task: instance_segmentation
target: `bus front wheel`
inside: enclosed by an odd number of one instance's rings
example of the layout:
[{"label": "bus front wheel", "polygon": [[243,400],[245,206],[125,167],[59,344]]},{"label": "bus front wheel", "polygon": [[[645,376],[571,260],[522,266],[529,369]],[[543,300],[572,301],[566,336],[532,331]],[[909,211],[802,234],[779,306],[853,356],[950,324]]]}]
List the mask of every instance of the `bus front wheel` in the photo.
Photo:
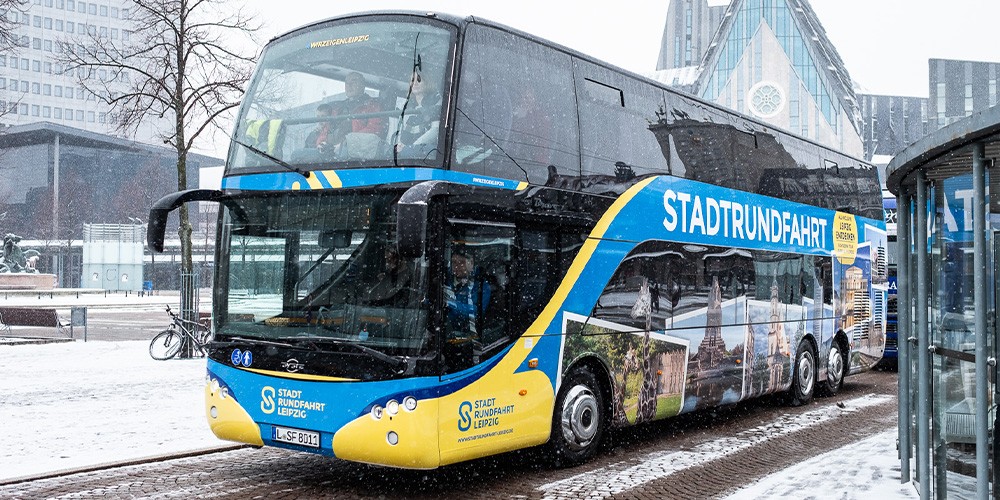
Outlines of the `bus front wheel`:
[{"label": "bus front wheel", "polygon": [[559,467],[582,463],[592,457],[600,446],[605,431],[606,413],[605,399],[593,371],[584,366],[573,369],[564,379],[557,398],[553,419],[553,426],[550,447],[554,460]]},{"label": "bus front wheel", "polygon": [[806,404],[812,400],[816,383],[816,356],[811,343],[804,339],[799,345],[796,353],[795,362],[793,366],[793,376],[792,385],[789,392],[791,406],[798,406]]}]

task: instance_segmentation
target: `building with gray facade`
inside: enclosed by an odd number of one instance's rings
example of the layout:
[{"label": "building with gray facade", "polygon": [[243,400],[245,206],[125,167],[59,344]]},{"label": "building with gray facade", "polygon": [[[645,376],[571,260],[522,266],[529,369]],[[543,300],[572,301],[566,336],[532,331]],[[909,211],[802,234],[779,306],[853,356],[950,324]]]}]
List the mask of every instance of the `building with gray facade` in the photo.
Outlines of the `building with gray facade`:
[{"label": "building with gray facade", "polygon": [[[873,163],[883,169],[893,156],[910,144],[937,128],[928,118],[928,99],[923,97],[913,97],[888,95],[858,94],[862,117],[861,125],[864,148],[864,159]],[[885,179],[884,174],[881,179]]]},{"label": "building with gray facade", "polygon": [[[109,82],[112,88],[128,85],[132,76],[126,70],[117,78],[108,70],[97,70],[88,76],[80,71],[71,71],[59,61],[60,43],[89,43],[90,37],[98,37],[110,44],[128,43],[131,33],[130,8],[135,4],[127,0],[104,0],[88,1],[66,0],[30,0],[25,3],[23,11],[11,10],[0,15],[5,15],[16,24],[15,35],[18,42],[17,46],[0,54],[0,125],[21,125],[41,120],[99,133],[118,135],[109,115],[110,108],[100,97],[89,93],[78,83],[80,78],[96,79]],[[157,120],[144,120],[132,139],[157,144]]]},{"label": "building with gray facade", "polygon": [[[60,287],[80,287],[81,247],[85,224],[140,224],[147,217],[150,206],[162,196],[178,190],[175,149],[153,146],[52,123],[39,122],[8,128],[0,137],[0,233],[14,233],[29,241],[46,256],[39,263],[39,271],[57,274]],[[196,187],[200,168],[222,166],[223,160],[190,153],[187,160],[188,187]],[[170,266],[174,256],[158,257],[160,264],[155,272],[146,272],[161,284],[175,282],[178,271]],[[198,227],[203,224],[198,219],[191,221]]]},{"label": "building with gray facade", "polygon": [[658,71],[699,65],[721,23],[729,4],[729,0],[671,0],[668,7],[667,18],[656,68]]},{"label": "building with gray facade", "polygon": [[936,129],[964,118],[976,112],[996,105],[998,101],[997,84],[1000,63],[939,59],[929,59],[928,113],[934,124]]}]

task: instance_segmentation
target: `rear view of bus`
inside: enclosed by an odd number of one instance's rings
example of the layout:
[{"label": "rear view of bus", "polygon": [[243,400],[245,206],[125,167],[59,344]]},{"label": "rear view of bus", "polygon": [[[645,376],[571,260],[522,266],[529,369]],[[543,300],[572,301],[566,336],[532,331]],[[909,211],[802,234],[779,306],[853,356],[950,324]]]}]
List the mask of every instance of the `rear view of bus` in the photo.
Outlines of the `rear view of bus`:
[{"label": "rear view of bus", "polygon": [[836,393],[847,376],[869,368],[880,359],[885,342],[885,233],[875,170],[869,165],[515,30],[477,19],[413,13],[371,13],[333,19],[293,31],[268,43],[241,106],[221,190],[180,192],[160,200],[150,214],[150,247],[161,246],[166,213],[189,200],[214,201],[221,206],[205,416],[220,439],[306,451],[361,462],[409,468],[429,468],[546,443],[559,463],[579,463],[596,453],[607,430],[783,391],[795,405],[810,401],[815,391]]}]

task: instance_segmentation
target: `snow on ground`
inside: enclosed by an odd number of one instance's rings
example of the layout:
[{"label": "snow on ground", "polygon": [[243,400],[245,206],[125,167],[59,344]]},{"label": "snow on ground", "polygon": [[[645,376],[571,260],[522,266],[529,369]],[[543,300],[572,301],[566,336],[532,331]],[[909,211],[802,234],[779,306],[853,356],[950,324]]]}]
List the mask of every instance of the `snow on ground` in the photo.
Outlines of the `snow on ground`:
[{"label": "snow on ground", "polygon": [[34,345],[0,345],[0,424],[4,431],[0,454],[0,480],[116,461],[153,456],[165,453],[207,448],[224,444],[207,429],[204,410],[205,359],[155,361],[148,355],[148,341],[110,342],[77,342]]},{"label": "snow on ground", "polygon": [[814,500],[893,499],[919,499],[913,484],[900,484],[900,463],[896,454],[896,430],[891,430],[806,460],[799,464],[766,477],[730,496],[725,500],[740,500],[750,498],[758,500],[797,498]]},{"label": "snow on ground", "polygon": [[[0,345],[0,424],[5,432],[0,451],[0,480],[184,451],[229,445],[211,435],[203,411],[205,359],[154,361],[148,355],[148,341],[106,342],[77,342],[27,345]],[[903,499],[918,498],[912,485],[899,483],[900,473],[895,450],[895,431],[890,431],[817,457],[764,478],[729,498],[782,498],[843,499],[860,498]],[[718,451],[710,442],[704,453]],[[871,402],[859,397],[859,408]]]}]

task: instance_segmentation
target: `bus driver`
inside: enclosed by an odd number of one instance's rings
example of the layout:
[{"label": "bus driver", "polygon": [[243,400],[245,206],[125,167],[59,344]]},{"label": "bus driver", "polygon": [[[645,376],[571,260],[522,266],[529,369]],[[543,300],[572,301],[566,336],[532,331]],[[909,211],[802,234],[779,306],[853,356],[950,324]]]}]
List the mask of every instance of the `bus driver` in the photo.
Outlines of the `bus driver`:
[{"label": "bus driver", "polygon": [[450,337],[455,338],[471,337],[476,336],[477,332],[476,324],[477,318],[489,305],[491,290],[490,283],[482,279],[476,279],[474,271],[474,261],[471,255],[460,249],[454,249],[451,254],[451,283],[445,287],[446,304],[450,329]]}]

